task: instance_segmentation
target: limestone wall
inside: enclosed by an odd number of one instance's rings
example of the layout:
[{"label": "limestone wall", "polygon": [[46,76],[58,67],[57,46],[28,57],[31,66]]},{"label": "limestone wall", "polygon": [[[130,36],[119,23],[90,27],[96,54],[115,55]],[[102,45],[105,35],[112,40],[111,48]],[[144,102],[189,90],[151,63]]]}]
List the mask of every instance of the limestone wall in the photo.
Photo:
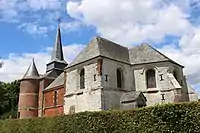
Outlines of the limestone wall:
[{"label": "limestone wall", "polygon": [[[131,91],[135,90],[134,89],[133,71],[131,69],[131,65],[123,63],[108,59],[109,58],[103,58],[103,62],[102,81],[102,85],[103,89],[102,94],[102,105],[104,110],[111,109],[120,109],[120,99],[124,92]],[[117,74],[116,72],[119,67],[121,69],[123,73],[122,84],[122,88],[118,88],[117,85]],[[107,76],[107,81],[106,78],[106,74]]]},{"label": "limestone wall", "polygon": [[[97,59],[92,61],[83,63],[73,68],[76,68],[74,69],[66,70],[66,87],[65,98],[64,110],[65,114],[69,114],[72,107],[73,109],[74,107],[75,112],[88,111],[96,111],[101,110],[101,75],[98,74],[97,68],[98,64],[98,60]],[[80,73],[83,68],[85,71],[85,87],[84,89],[80,89]]]},{"label": "limestone wall", "polygon": [[[120,90],[134,90],[134,85],[133,72],[131,66],[131,65],[119,62],[105,58],[103,58],[103,70],[102,85],[104,89],[108,89],[111,90],[109,89]],[[122,88],[117,88],[117,76],[116,71],[119,67],[122,70],[123,74],[123,83]],[[107,74],[107,78],[108,78],[106,82],[106,76]]]},{"label": "limestone wall", "polygon": [[[135,79],[135,85],[136,91],[142,91],[146,97],[147,99],[147,105],[153,105],[157,103],[162,103],[162,101],[169,102],[174,102],[178,98],[174,96],[176,95],[183,96],[183,100],[187,98],[186,97],[185,89],[187,89],[184,82],[185,82],[185,80],[183,74],[182,68],[179,66],[170,62],[161,62],[159,63],[145,64],[133,66],[134,73]],[[149,69],[153,69],[155,70],[156,84],[156,88],[147,88],[146,77],[146,71]],[[173,84],[170,80],[168,76],[168,73],[174,73],[172,72],[176,69],[178,69],[178,74],[177,74],[179,85],[180,83],[180,88],[175,88]],[[164,99],[166,100],[161,100],[162,98],[162,94],[164,94]],[[162,78],[161,80],[161,76],[162,74]]]}]

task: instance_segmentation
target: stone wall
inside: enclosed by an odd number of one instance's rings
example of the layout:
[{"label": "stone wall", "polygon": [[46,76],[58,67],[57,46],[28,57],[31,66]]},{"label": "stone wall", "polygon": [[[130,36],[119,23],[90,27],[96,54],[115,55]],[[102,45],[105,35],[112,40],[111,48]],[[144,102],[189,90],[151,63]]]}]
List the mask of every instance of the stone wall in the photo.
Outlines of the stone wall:
[{"label": "stone wall", "polygon": [[[111,109],[120,109],[120,99],[124,92],[130,91],[134,91],[135,90],[134,87],[133,72],[131,69],[131,65],[120,62],[106,58],[103,58],[102,77],[102,85],[103,89],[102,100],[102,105],[104,110]],[[117,85],[117,74],[116,72],[118,68],[121,69],[123,74],[122,79],[122,88],[118,88]],[[107,76],[107,81],[106,78],[106,74]]]},{"label": "stone wall", "polygon": [[[97,59],[91,60],[88,62],[83,63],[76,66],[71,69],[67,69],[66,72],[66,83],[65,101],[64,110],[65,114],[69,114],[72,107],[75,111],[75,112],[88,111],[97,111],[101,110],[101,75],[98,74],[98,57]],[[85,71],[85,87],[84,89],[80,89],[80,73],[83,68]]]},{"label": "stone wall", "polygon": [[[147,99],[147,105],[153,105],[157,103],[168,102],[172,102],[176,101],[177,97],[174,96],[182,96],[181,100],[186,101],[187,93],[186,94],[187,89],[183,73],[182,67],[170,62],[159,62],[161,63],[156,63],[137,65],[133,66],[135,79],[135,83],[136,91],[142,91]],[[147,88],[146,77],[146,71],[150,69],[154,69],[155,70],[156,84],[156,88]],[[169,79],[168,74],[173,72],[176,69],[178,71],[177,76],[177,84],[178,82],[181,88],[174,88],[174,86]],[[164,94],[164,100],[162,96],[162,95]],[[161,80],[161,76],[162,74],[162,78]]]},{"label": "stone wall", "polygon": [[[66,69],[66,86],[65,103],[64,112],[68,115],[73,107],[74,112],[98,110],[116,109],[120,109],[120,99],[123,93],[133,91],[142,91],[147,99],[147,105],[153,105],[158,103],[169,102],[176,102],[185,101],[187,94],[187,89],[182,67],[174,63],[170,62],[164,62],[136,65],[132,66],[132,65],[126,63],[120,62],[107,58],[103,57],[104,58],[98,58],[82,63],[71,68]],[[147,89],[146,82],[146,71],[149,69],[155,69],[156,88]],[[121,88],[117,88],[117,76],[116,71],[118,68],[123,71],[122,84],[123,84]],[[80,89],[80,72],[84,67],[85,73],[85,89]],[[178,86],[174,86],[169,77],[169,73],[171,73],[173,79]],[[173,77],[172,73],[176,68],[177,74],[177,80]]]}]

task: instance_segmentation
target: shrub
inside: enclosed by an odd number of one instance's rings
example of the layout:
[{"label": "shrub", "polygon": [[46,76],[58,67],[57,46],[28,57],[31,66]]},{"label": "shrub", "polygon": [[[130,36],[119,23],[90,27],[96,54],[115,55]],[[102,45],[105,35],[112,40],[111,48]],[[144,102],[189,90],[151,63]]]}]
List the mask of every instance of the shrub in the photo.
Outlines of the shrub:
[{"label": "shrub", "polygon": [[85,112],[67,116],[62,116],[47,118],[38,118],[18,120],[10,120],[0,121],[0,133],[112,133],[110,132],[117,133],[200,133],[200,103],[196,102],[191,103],[171,104],[160,105],[138,109],[123,111],[113,111],[91,112]]}]

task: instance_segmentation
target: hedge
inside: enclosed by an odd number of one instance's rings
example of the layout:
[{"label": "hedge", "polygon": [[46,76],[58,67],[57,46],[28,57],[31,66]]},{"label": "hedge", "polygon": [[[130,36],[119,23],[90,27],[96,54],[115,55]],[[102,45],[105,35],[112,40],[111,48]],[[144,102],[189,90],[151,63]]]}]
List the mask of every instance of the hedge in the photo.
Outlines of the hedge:
[{"label": "hedge", "polygon": [[8,120],[0,121],[0,133],[112,133],[172,133],[200,133],[200,102],[193,102],[192,103],[170,104],[160,105],[138,109],[123,111],[113,111],[91,112],[85,112],[67,116],[62,116],[47,118],[40,118],[17,120]]}]

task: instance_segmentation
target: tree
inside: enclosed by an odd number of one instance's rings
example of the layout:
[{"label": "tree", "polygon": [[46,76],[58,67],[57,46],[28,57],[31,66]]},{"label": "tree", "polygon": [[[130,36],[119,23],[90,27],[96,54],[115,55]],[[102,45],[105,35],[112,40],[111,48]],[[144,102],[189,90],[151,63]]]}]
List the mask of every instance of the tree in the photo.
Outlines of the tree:
[{"label": "tree", "polygon": [[19,94],[20,86],[20,82],[18,81],[13,81],[15,82],[8,83],[4,83],[0,85],[0,118],[7,119],[5,118],[9,118],[10,114],[12,117],[16,117],[17,115],[17,109]]}]

